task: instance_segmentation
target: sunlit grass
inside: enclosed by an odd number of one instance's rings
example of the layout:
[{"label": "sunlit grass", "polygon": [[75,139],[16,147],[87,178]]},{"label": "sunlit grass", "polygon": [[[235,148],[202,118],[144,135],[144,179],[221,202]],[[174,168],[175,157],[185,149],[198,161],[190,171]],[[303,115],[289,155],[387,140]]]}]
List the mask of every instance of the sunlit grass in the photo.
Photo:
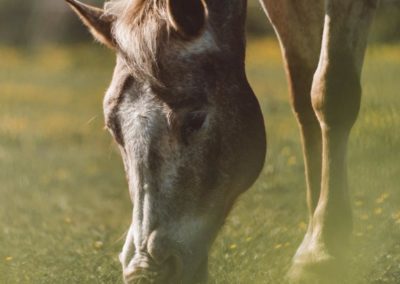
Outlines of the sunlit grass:
[{"label": "sunlit grass", "polygon": [[[39,50],[21,51],[4,47],[0,49],[0,283],[117,283],[122,280],[117,255],[122,246],[124,233],[129,224],[131,208],[121,162],[109,135],[103,130],[102,96],[110,80],[114,61],[111,52],[91,46],[79,46],[70,48],[48,47]],[[287,88],[278,45],[274,40],[267,39],[249,42],[247,66],[249,78],[263,108],[269,136],[269,146],[267,162],[260,179],[252,189],[241,197],[212,249],[210,264],[211,277],[217,283],[280,283],[307,226],[302,158],[297,126],[288,102]],[[350,178],[355,225],[353,243],[353,264],[355,277],[350,283],[396,283],[400,277],[400,193],[400,102],[399,89],[400,67],[400,45],[387,46],[371,46],[368,52],[363,79],[364,96],[360,117],[352,133],[349,158]]]}]

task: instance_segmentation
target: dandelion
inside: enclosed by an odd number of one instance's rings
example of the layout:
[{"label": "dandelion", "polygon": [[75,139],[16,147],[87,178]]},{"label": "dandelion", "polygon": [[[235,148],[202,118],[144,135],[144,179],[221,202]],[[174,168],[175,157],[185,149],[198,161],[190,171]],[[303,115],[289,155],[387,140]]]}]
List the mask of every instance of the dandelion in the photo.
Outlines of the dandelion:
[{"label": "dandelion", "polygon": [[64,220],[65,223],[67,224],[71,224],[72,222],[72,220],[68,217],[67,216]]},{"label": "dandelion", "polygon": [[96,241],[94,244],[95,249],[100,249],[104,246],[103,242],[99,241]]},{"label": "dandelion", "polygon": [[229,248],[232,250],[234,250],[238,247],[237,246],[236,244],[232,244],[232,246],[231,244]]},{"label": "dandelion", "polygon": [[391,194],[387,193],[383,193],[381,196],[376,199],[376,203],[379,204],[380,204],[384,203],[389,196]]},{"label": "dandelion", "polygon": [[9,256],[4,259],[8,262],[9,262],[13,260],[13,257],[11,256]]},{"label": "dandelion", "polygon": [[276,249],[280,249],[282,246],[282,244],[276,244],[274,248]]},{"label": "dandelion", "polygon": [[400,211],[399,211],[397,212],[396,212],[392,214],[392,217],[395,221],[398,220],[396,221],[400,220]]},{"label": "dandelion", "polygon": [[382,214],[382,210],[383,212],[382,208],[379,207],[374,209],[374,213],[375,215],[379,215]]},{"label": "dandelion", "polygon": [[246,242],[250,242],[252,239],[252,237],[247,237],[246,240]]}]

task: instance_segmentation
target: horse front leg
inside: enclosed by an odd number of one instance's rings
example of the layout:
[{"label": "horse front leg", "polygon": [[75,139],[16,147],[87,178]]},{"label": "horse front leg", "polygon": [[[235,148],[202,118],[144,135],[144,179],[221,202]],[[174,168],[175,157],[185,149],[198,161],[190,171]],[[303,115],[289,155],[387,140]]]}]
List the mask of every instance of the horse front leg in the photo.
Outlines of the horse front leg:
[{"label": "horse front leg", "polygon": [[[274,27],[279,39],[290,89],[290,96],[292,108],[298,122],[302,142],[306,181],[307,183],[307,199],[309,219],[310,224],[319,199],[321,179],[322,141],[322,137],[319,122],[313,109],[311,99],[311,89],[314,73],[317,67],[319,58],[322,36],[324,10],[323,3],[318,0],[303,0],[297,1],[285,0],[279,1],[267,0],[263,0],[262,3],[269,18]],[[310,230],[308,230],[303,242],[304,244],[310,235]]]},{"label": "horse front leg", "polygon": [[324,32],[320,57],[318,67],[314,76],[311,94],[313,108],[317,116],[322,132],[322,163],[321,190],[319,198],[312,220],[309,240],[297,251],[291,272],[291,279],[301,283],[343,283],[338,277],[345,275],[341,272],[346,264],[345,258],[349,248],[349,240],[352,229],[352,220],[348,188],[346,157],[348,141],[351,129],[357,119],[361,98],[361,90],[360,79],[366,46],[369,27],[372,21],[376,4],[376,0],[326,0]]},{"label": "horse front leg", "polygon": [[306,250],[311,240],[313,231],[313,216],[320,197],[321,179],[322,155],[322,136],[320,124],[312,105],[311,92],[313,77],[318,65],[322,39],[324,15],[324,6],[323,1],[317,0],[301,0],[297,1],[287,0],[278,1],[268,0],[263,0],[262,3],[270,20],[274,27],[279,39],[282,51],[288,81],[290,88],[290,92],[291,104],[299,125],[302,144],[307,186],[308,223],[308,229],[298,250],[300,252]]}]

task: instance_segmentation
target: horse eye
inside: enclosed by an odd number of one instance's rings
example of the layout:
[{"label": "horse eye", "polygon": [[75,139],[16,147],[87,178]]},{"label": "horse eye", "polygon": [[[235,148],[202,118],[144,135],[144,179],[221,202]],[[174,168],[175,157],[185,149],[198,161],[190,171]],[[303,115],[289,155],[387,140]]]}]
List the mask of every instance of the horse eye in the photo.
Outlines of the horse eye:
[{"label": "horse eye", "polygon": [[183,125],[183,131],[184,137],[187,137],[194,132],[195,132],[201,129],[207,117],[207,113],[206,112],[202,112],[198,111],[200,112],[194,112],[188,113],[185,117]]},{"label": "horse eye", "polygon": [[119,121],[116,116],[117,115],[112,115],[108,117],[106,123],[106,127],[110,133],[114,138],[117,143],[121,145],[124,145],[124,141],[122,132],[121,125]]}]

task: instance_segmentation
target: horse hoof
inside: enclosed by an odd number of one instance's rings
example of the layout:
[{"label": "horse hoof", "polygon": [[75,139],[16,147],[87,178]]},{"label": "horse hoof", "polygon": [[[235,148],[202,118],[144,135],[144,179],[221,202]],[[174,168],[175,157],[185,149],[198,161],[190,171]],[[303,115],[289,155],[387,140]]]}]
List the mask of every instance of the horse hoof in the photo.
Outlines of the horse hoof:
[{"label": "horse hoof", "polygon": [[346,262],[344,258],[336,257],[331,256],[325,253],[309,252],[305,254],[298,254],[294,257],[292,265],[287,275],[287,279],[290,284],[339,284],[346,283]]}]

